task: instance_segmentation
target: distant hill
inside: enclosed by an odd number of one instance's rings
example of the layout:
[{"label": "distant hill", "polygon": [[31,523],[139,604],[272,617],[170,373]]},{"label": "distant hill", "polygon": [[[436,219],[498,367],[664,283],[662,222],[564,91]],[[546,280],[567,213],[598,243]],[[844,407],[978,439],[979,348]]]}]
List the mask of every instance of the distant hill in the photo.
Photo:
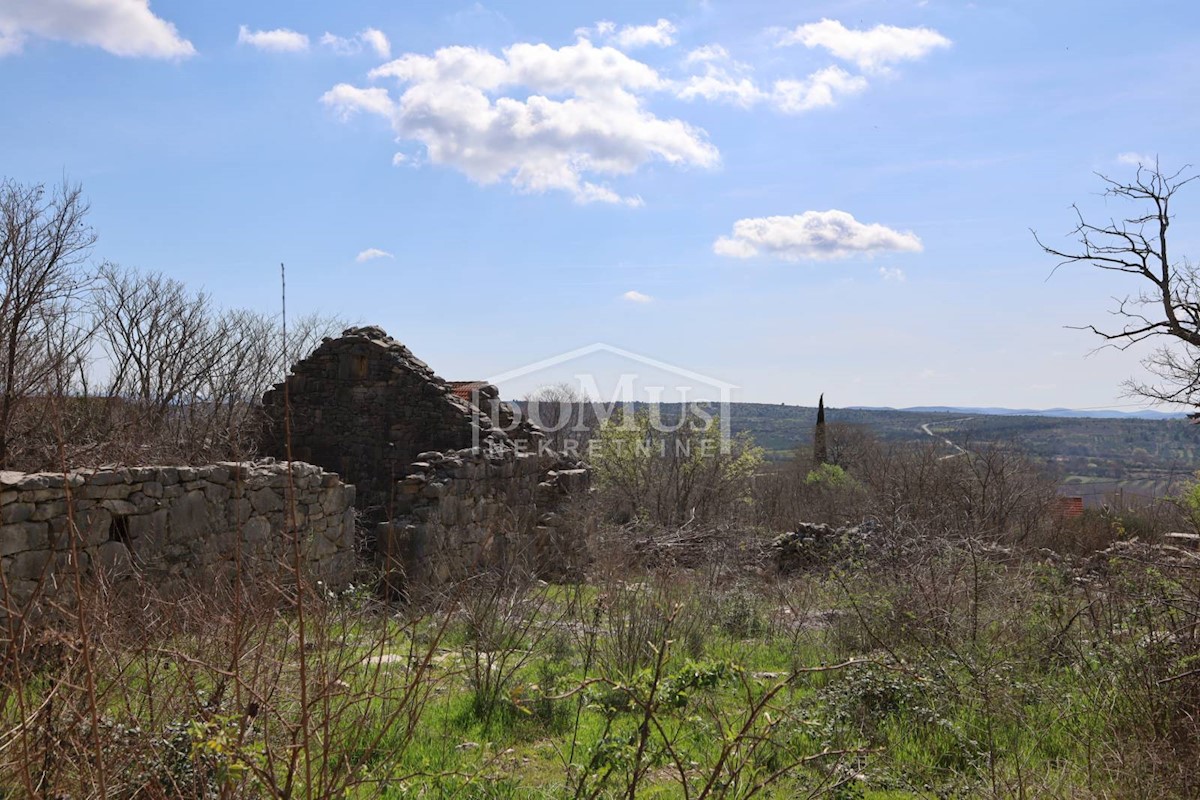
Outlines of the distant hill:
[{"label": "distant hill", "polygon": [[885,407],[851,406],[849,410],[952,413],[1004,416],[1028,416],[1105,419],[1144,419],[1155,420],[1182,419],[1187,416],[1187,412],[1171,412],[1148,409],[1133,411],[1125,411],[1106,409],[1070,409],[1064,408],[1040,409],[1012,409],[997,407],[970,407],[928,406],[908,407],[900,409]]},{"label": "distant hill", "polygon": [[[927,444],[956,453],[945,441],[976,452],[992,445],[1017,448],[1061,481],[1065,492],[1086,495],[1109,494],[1117,490],[1156,498],[1175,492],[1182,481],[1191,480],[1200,468],[1200,425],[1192,425],[1183,414],[1145,410],[1131,412],[1058,409],[1036,410],[941,406],[908,408],[826,407],[828,424],[860,427],[885,443]],[[783,404],[735,403],[731,405],[730,424],[733,434],[749,434],[771,462],[782,462],[798,456],[807,460],[817,408]],[[664,420],[678,419],[679,404],[662,404],[659,411]],[[646,408],[645,403],[633,403],[635,410]]]},{"label": "distant hill", "polygon": [[[1078,411],[1055,409],[1039,411],[946,406],[897,409],[879,408],[827,408],[827,422],[861,427],[884,442],[928,444],[954,452],[943,439],[975,452],[992,445],[1017,448],[1061,481],[1064,493],[1083,495],[1090,506],[1117,492],[1158,498],[1175,492],[1200,469],[1200,426],[1192,425],[1183,415],[1160,412]],[[781,405],[741,403],[731,406],[731,430],[750,434],[774,462],[789,459],[800,453],[806,458],[816,417],[816,408]]]}]

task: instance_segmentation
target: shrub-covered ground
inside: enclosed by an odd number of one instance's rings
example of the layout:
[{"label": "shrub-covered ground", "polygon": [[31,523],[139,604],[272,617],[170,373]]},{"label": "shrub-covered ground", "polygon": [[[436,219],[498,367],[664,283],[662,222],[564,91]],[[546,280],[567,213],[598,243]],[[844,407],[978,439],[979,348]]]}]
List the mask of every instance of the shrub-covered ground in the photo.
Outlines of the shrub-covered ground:
[{"label": "shrub-covered ground", "polygon": [[401,606],[381,604],[368,591],[297,596],[282,588],[273,599],[209,592],[179,603],[129,591],[90,594],[84,612],[51,634],[9,648],[4,677],[0,772],[5,797],[571,797],[1191,797],[1200,789],[1195,773],[1198,700],[1196,558],[1136,545],[1077,561],[1019,553],[974,541],[937,538],[786,577],[751,557],[696,569],[596,566],[586,582],[547,585],[518,573],[480,577]]}]

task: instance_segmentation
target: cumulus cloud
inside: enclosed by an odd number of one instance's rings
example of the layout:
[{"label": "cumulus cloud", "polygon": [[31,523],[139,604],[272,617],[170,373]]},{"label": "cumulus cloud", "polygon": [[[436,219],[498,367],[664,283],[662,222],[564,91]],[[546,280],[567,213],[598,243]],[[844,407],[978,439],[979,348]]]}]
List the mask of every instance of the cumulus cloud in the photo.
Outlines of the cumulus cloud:
[{"label": "cumulus cloud", "polygon": [[661,162],[681,167],[715,167],[720,156],[703,132],[678,119],[663,119],[645,108],[645,94],[671,87],[654,69],[616,49],[582,40],[559,49],[543,44],[516,43],[498,55],[471,47],[446,47],[430,55],[406,54],[370,72],[372,79],[392,79],[398,86],[395,96],[384,88],[338,84],[320,99],[342,118],[361,112],[387,117],[398,139],[422,143],[428,161],[456,169],[484,186],[505,180],[522,192],[566,191],[579,203],[599,202],[641,205],[641,198],[624,196],[596,179],[631,174],[648,163]]},{"label": "cumulus cloud", "polygon": [[252,31],[245,25],[239,26],[238,43],[246,45],[269,52],[303,52],[309,49],[309,39],[307,35],[285,28]]},{"label": "cumulus cloud", "polygon": [[631,290],[624,293],[621,297],[626,301],[638,304],[648,304],[654,299],[650,296],[635,290]]},{"label": "cumulus cloud", "polygon": [[394,257],[392,253],[376,248],[369,248],[360,252],[356,257],[356,262],[363,263],[373,260],[382,258],[393,259]]},{"label": "cumulus cloud", "polygon": [[344,121],[351,118],[360,112],[372,113],[383,116],[390,116],[393,112],[394,104],[386,89],[379,87],[360,88],[347,84],[338,84],[324,94],[321,99],[324,104],[331,108],[338,117]]},{"label": "cumulus cloud", "polygon": [[19,53],[28,38],[33,37],[98,47],[116,56],[176,59],[191,56],[196,52],[192,44],[180,36],[175,26],[152,13],[149,7],[149,0],[4,0],[0,5],[0,55]]},{"label": "cumulus cloud", "polygon": [[893,282],[902,283],[906,281],[906,275],[903,270],[897,267],[880,267],[878,271],[882,279],[887,282]]},{"label": "cumulus cloud", "polygon": [[368,28],[349,38],[339,36],[326,32],[320,39],[321,45],[341,55],[356,55],[360,53],[366,48],[371,50],[380,58],[390,58],[391,54],[390,42],[382,31],[372,28]]},{"label": "cumulus cloud", "polygon": [[743,259],[758,256],[767,256],[789,261],[839,259],[854,256],[868,256],[882,252],[921,252],[922,246],[919,238],[911,232],[902,232],[877,224],[861,224],[849,213],[838,210],[808,211],[798,215],[743,219],[735,222],[731,236],[718,238],[712,248],[719,255]]},{"label": "cumulus cloud", "polygon": [[614,43],[623,50],[629,50],[647,46],[668,47],[675,45],[674,35],[678,30],[669,20],[660,18],[654,25],[626,26],[616,33],[613,38]]},{"label": "cumulus cloud", "polygon": [[836,66],[825,67],[803,79],[777,80],[769,90],[761,87],[746,75],[734,75],[724,68],[710,63],[706,65],[705,74],[692,76],[682,86],[678,92],[680,98],[686,100],[702,99],[728,102],[747,107],[766,102],[784,113],[798,114],[833,105],[842,97],[859,93],[867,88],[867,80],[861,76],[855,76]]},{"label": "cumulus cloud", "polygon": [[831,66],[814,73],[803,80],[780,80],[775,83],[773,93],[774,102],[783,111],[791,113],[800,113],[822,107],[833,106],[841,95],[852,95],[867,89],[867,80],[861,76],[855,76],[836,66]]},{"label": "cumulus cloud", "polygon": [[691,50],[685,58],[683,62],[687,65],[725,60],[729,58],[729,54],[725,47],[718,44],[710,44]]},{"label": "cumulus cloud", "polygon": [[747,108],[769,99],[770,93],[760,88],[750,77],[732,75],[727,69],[707,63],[704,74],[691,76],[678,90],[677,96],[684,100],[704,99],[710,101],[730,102]]},{"label": "cumulus cloud", "polygon": [[949,47],[952,41],[935,30],[923,27],[905,28],[887,25],[878,25],[868,30],[849,29],[837,20],[823,19],[819,22],[802,25],[784,35],[779,41],[780,45],[802,44],[809,48],[819,47],[827,50],[838,58],[855,63],[859,68],[869,72],[886,72],[892,63],[921,59],[935,49]]},{"label": "cumulus cloud", "polygon": [[668,47],[675,45],[676,26],[667,19],[660,18],[654,25],[627,25],[618,29],[617,24],[606,20],[598,22],[592,27],[577,28],[575,32],[576,36],[585,39],[597,38],[626,51],[649,46]]}]

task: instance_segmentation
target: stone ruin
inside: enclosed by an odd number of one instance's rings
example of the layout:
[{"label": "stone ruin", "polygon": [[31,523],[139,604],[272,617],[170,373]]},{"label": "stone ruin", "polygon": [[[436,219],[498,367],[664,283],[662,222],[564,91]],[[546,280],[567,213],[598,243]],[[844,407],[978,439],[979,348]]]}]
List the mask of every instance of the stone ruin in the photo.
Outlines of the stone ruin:
[{"label": "stone ruin", "polygon": [[[544,573],[566,573],[581,553],[582,537],[564,528],[557,512],[566,494],[588,489],[588,471],[541,447],[542,433],[530,425],[513,425],[513,415],[494,386],[476,382],[449,384],[378,327],[349,328],[339,339],[328,339],[297,365],[282,383],[263,398],[268,432],[262,448],[277,459],[192,466],[116,467],[63,474],[0,472],[0,621],[41,618],[73,603],[72,558],[77,558],[82,576],[119,582],[136,577],[170,594],[234,579],[286,581],[292,566],[293,531],[301,539],[303,569],[310,579],[335,589],[351,582],[363,551],[371,552],[392,583],[417,577],[442,581],[524,559]],[[291,449],[286,446],[284,410],[290,407]]]},{"label": "stone ruin", "polygon": [[271,430],[266,447],[276,458],[288,455],[284,432],[290,434],[291,456],[339,473],[358,488],[358,508],[370,530],[371,544],[388,572],[440,581],[525,559],[543,573],[566,573],[581,555],[582,535],[565,529],[557,512],[565,495],[587,490],[589,473],[582,466],[546,449],[542,433],[528,424],[513,424],[514,415],[495,387],[482,382],[447,382],[379,327],[349,327],[339,339],[326,339],[311,355],[294,365],[290,374],[263,398]]}]

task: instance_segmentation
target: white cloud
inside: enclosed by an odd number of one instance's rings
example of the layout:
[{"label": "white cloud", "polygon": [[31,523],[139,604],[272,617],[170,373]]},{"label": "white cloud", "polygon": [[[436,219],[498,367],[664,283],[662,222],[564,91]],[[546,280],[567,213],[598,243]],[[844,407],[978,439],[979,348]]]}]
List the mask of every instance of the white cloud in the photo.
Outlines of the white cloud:
[{"label": "white cloud", "polygon": [[893,282],[902,283],[906,281],[906,275],[903,270],[897,267],[880,267],[878,271],[882,279],[887,282]]},{"label": "white cloud", "polygon": [[727,70],[707,63],[705,74],[693,76],[686,81],[676,94],[683,100],[703,99],[710,101],[720,101],[731,102],[746,108],[768,99],[770,95],[758,87],[749,77],[733,77]]},{"label": "white cloud", "polygon": [[0,56],[20,52],[27,38],[36,37],[98,47],[116,56],[178,59],[193,55],[196,51],[191,43],[180,36],[175,26],[152,13],[149,7],[149,0],[3,0],[0,4]]},{"label": "white cloud", "polygon": [[614,45],[622,50],[632,50],[648,46],[669,47],[675,44],[676,26],[667,19],[660,18],[654,25],[625,25],[618,30],[616,23],[605,20],[597,22],[594,26],[577,28],[574,33],[579,38],[589,40],[594,37]]},{"label": "white cloud", "polygon": [[388,116],[392,114],[394,105],[386,89],[378,87],[361,88],[346,84],[338,84],[323,95],[321,101],[332,109],[342,120],[346,120],[361,112]]},{"label": "white cloud", "polygon": [[383,32],[373,28],[367,28],[351,38],[346,38],[327,32],[320,38],[320,44],[332,50],[339,55],[355,55],[362,52],[364,48],[369,48],[380,58],[389,58],[391,54],[390,42]]},{"label": "white cloud", "polygon": [[886,72],[892,63],[921,59],[935,49],[949,47],[952,41],[935,30],[923,27],[905,28],[887,25],[878,25],[868,30],[849,29],[837,20],[823,19],[819,22],[802,25],[780,38],[779,45],[802,44],[808,48],[821,47],[841,59],[853,62],[860,68],[869,72]]},{"label": "white cloud", "polygon": [[613,36],[614,43],[623,50],[629,50],[647,46],[668,47],[675,45],[674,35],[677,31],[676,27],[667,19],[660,19],[653,25],[631,26],[625,26]]},{"label": "white cloud", "polygon": [[775,83],[772,98],[780,110],[791,113],[799,113],[822,107],[833,106],[841,95],[849,95],[856,94],[866,89],[868,84],[864,77],[851,75],[837,66],[830,66],[812,74],[803,80],[780,80]]},{"label": "white cloud", "polygon": [[739,258],[767,256],[789,261],[839,259],[858,255],[867,256],[881,252],[921,252],[922,245],[918,237],[910,232],[900,232],[881,225],[860,223],[849,213],[838,210],[807,211],[799,215],[741,219],[734,224],[732,236],[718,238],[712,247],[718,255]]},{"label": "white cloud", "polygon": [[650,296],[635,290],[626,291],[622,296],[622,298],[627,301],[638,304],[647,304],[653,301],[653,298]]},{"label": "white cloud", "polygon": [[451,166],[484,186],[505,180],[522,192],[565,191],[579,203],[600,202],[640,205],[640,197],[624,197],[595,178],[627,175],[656,160],[677,166],[715,167],[720,157],[703,132],[677,119],[663,119],[645,109],[644,94],[671,87],[654,69],[611,47],[598,47],[583,38],[575,44],[556,49],[544,44],[515,43],[498,56],[477,48],[445,47],[432,55],[406,54],[370,72],[372,79],[391,78],[401,85],[395,98],[381,87],[361,88],[339,83],[320,99],[343,118],[362,111],[388,117],[398,139],[421,142],[431,163]]},{"label": "white cloud", "polygon": [[373,28],[369,28],[359,33],[359,37],[364,43],[373,49],[380,58],[390,58],[391,52],[391,48],[389,40],[383,32]]},{"label": "white cloud", "polygon": [[721,61],[729,58],[729,53],[724,47],[718,44],[710,44],[691,50],[683,60],[686,65],[716,61]]},{"label": "white cloud", "polygon": [[1116,156],[1117,163],[1133,166],[1154,166],[1157,161],[1157,157],[1146,154],[1134,152],[1123,152]]},{"label": "white cloud", "polygon": [[356,257],[355,262],[362,263],[381,258],[393,259],[394,257],[392,253],[376,248],[369,248],[360,252]]},{"label": "white cloud", "polygon": [[706,65],[705,74],[691,77],[676,94],[683,100],[701,99],[730,102],[745,107],[767,102],[785,113],[797,114],[834,105],[843,96],[856,94],[868,88],[867,80],[861,76],[854,76],[836,66],[827,67],[799,80],[789,79],[776,81],[770,92],[761,88],[750,78],[743,76],[734,77],[725,69],[710,63]]},{"label": "white cloud", "polygon": [[252,31],[245,25],[239,26],[238,43],[248,45],[261,50],[272,52],[303,52],[309,48],[309,39],[307,35],[289,29],[281,28],[277,29]]}]

